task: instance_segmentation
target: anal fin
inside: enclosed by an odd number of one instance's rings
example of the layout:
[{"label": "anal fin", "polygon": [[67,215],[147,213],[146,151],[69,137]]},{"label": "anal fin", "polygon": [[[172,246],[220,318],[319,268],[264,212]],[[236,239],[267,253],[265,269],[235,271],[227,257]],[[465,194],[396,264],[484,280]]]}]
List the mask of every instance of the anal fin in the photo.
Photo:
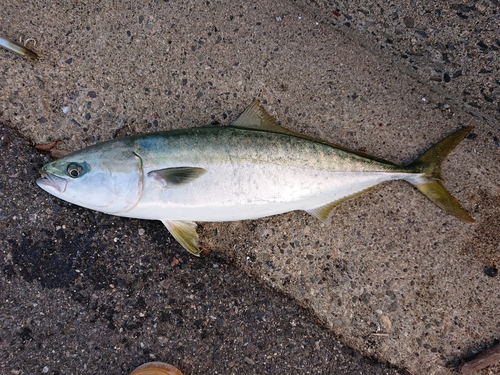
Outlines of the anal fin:
[{"label": "anal fin", "polygon": [[342,199],[341,201],[337,201],[331,202],[325,205],[306,210],[306,212],[315,217],[324,223],[328,225],[330,224],[331,220],[331,213],[335,207],[342,203],[343,201]]},{"label": "anal fin", "polygon": [[197,224],[191,221],[173,220],[162,220],[162,221],[173,237],[187,250],[192,254],[196,256],[200,256],[200,251],[199,247],[198,242],[199,237],[196,231]]},{"label": "anal fin", "polygon": [[350,195],[346,196],[334,201],[321,206],[316,207],[306,210],[306,212],[320,220],[326,224],[330,224],[331,220],[331,214],[334,208],[346,201],[350,199],[358,196],[372,189],[374,186],[362,190]]}]

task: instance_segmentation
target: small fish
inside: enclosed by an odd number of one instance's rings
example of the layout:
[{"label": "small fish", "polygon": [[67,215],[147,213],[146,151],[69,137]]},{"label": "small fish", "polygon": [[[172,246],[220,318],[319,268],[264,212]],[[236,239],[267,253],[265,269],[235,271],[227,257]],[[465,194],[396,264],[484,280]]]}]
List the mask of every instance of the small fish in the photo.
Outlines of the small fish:
[{"label": "small fish", "polygon": [[0,46],[10,51],[26,57],[31,60],[35,62],[38,61],[39,57],[36,53],[22,45],[22,44],[16,42],[8,39],[2,36],[0,36]]},{"label": "small fish", "polygon": [[458,130],[437,143],[408,166],[399,166],[383,160],[354,152],[327,142],[292,132],[280,126],[260,105],[258,101],[254,101],[230,126],[183,129],[124,137],[91,146],[43,166],[37,184],[49,193],[74,204],[106,213],[126,217],[161,220],[173,236],[182,246],[196,256],[200,253],[195,221],[230,221],[254,219],[296,210],[304,210],[326,223],[330,222],[334,207],[365,192],[384,181],[404,179],[412,184],[428,198],[445,211],[466,222],[474,222],[470,215],[442,184],[440,174],[441,164],[446,157],[473,128],[468,127]]}]

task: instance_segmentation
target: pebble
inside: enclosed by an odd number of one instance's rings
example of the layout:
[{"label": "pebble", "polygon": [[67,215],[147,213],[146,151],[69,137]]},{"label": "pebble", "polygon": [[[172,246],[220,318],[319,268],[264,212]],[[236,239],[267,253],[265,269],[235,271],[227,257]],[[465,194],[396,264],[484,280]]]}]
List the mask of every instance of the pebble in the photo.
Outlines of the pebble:
[{"label": "pebble", "polygon": [[486,275],[490,277],[496,277],[498,275],[498,271],[497,267],[494,266],[488,267],[485,266],[484,269],[485,276]]},{"label": "pebble", "polygon": [[254,361],[248,357],[245,357],[244,360],[244,362],[250,365],[255,365],[255,361]]},{"label": "pebble", "polygon": [[390,319],[387,314],[382,314],[379,319],[380,319],[380,322],[385,329],[386,331],[390,331],[392,328],[392,323]]}]

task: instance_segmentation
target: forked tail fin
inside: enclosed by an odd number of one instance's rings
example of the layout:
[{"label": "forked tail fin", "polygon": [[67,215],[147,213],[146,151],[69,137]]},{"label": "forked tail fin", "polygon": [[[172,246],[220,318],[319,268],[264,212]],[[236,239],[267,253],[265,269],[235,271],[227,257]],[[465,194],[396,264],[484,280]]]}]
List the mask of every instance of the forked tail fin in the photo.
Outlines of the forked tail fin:
[{"label": "forked tail fin", "polygon": [[442,184],[441,179],[441,165],[447,156],[462,140],[474,127],[470,126],[461,129],[451,134],[440,141],[430,148],[409,166],[415,170],[424,173],[424,177],[417,183],[413,182],[416,188],[421,192],[429,199],[445,211],[465,222],[473,222],[475,221],[463,207],[458,200],[451,195]]}]

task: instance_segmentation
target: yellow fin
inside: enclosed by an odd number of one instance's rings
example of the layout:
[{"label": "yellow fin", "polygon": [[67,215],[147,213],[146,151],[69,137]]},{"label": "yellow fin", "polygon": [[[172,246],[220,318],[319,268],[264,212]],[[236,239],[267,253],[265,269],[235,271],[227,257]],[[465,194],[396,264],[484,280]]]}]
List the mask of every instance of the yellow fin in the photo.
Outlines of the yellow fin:
[{"label": "yellow fin", "polygon": [[331,214],[334,208],[343,202],[344,201],[343,199],[339,201],[335,201],[322,206],[307,210],[306,212],[320,220],[324,223],[329,225],[331,222]]},{"label": "yellow fin", "polygon": [[446,212],[465,222],[474,223],[475,221],[457,199],[450,194],[442,184],[441,182],[437,180],[433,181],[429,179],[427,182],[420,184],[414,186],[430,200]]},{"label": "yellow fin", "polygon": [[192,254],[199,257],[200,251],[198,244],[198,235],[196,231],[197,224],[191,221],[173,220],[164,220],[162,221],[174,238],[187,250]]},{"label": "yellow fin", "polygon": [[342,198],[324,205],[310,209],[306,210],[306,212],[322,221],[322,222],[326,224],[330,224],[331,220],[331,216],[333,209],[342,203],[352,198],[359,196],[372,189],[374,186],[368,188]]},{"label": "yellow fin", "polygon": [[470,126],[458,130],[443,139],[430,148],[408,167],[424,174],[422,179],[414,184],[418,190],[439,207],[450,214],[465,222],[476,222],[460,203],[460,202],[449,193],[441,182],[441,165],[448,155],[467,135],[474,128]]},{"label": "yellow fin", "polygon": [[297,135],[295,133],[280,126],[276,121],[260,104],[259,100],[254,100],[231,124],[232,126],[245,128],[249,128],[259,130],[264,130],[272,132]]}]

